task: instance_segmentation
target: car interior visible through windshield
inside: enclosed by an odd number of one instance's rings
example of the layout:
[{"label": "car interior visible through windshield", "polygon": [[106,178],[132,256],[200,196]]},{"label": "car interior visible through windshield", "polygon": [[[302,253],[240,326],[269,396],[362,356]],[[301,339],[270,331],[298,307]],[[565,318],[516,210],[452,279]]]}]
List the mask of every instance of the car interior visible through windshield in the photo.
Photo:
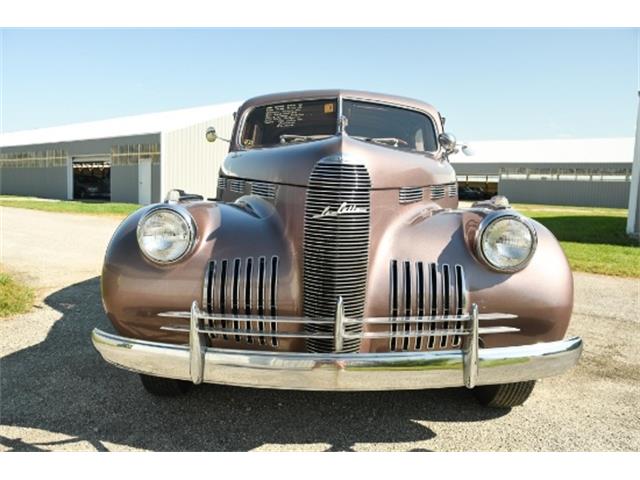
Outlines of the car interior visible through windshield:
[{"label": "car interior visible through windshield", "polygon": [[394,147],[408,149],[420,152],[431,152],[437,150],[436,134],[433,124],[429,117],[421,113],[410,110],[378,104],[348,100],[343,100],[343,114],[347,119],[346,131],[351,136],[363,140]]},{"label": "car interior visible through windshield", "polygon": [[337,134],[337,100],[332,100],[323,100],[303,101],[263,106],[254,108],[249,114],[246,121],[241,142],[244,147],[249,148],[271,146],[280,144],[293,143],[327,137]]}]

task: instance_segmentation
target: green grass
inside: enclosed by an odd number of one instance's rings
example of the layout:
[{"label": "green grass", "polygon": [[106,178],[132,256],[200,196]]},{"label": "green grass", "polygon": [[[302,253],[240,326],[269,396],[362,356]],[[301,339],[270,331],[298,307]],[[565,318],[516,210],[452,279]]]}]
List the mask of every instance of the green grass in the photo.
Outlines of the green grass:
[{"label": "green grass", "polygon": [[33,290],[27,286],[20,283],[5,272],[0,271],[0,317],[9,317],[7,316],[23,313],[29,310],[32,304],[34,296]]},{"label": "green grass", "polygon": [[[578,271],[628,277],[640,278],[640,247],[637,239],[633,239],[625,234],[627,209],[620,209],[520,204],[513,204],[515,209],[545,225],[559,240],[573,270]],[[64,201],[0,195],[0,206],[32,209],[45,211],[114,216],[126,216],[141,207],[135,204],[88,201]]]},{"label": "green grass", "polygon": [[573,270],[578,271],[626,277],[640,277],[640,249],[638,239],[631,238],[626,233],[627,209],[621,209],[514,204],[513,208],[545,225],[559,240]]},{"label": "green grass", "polygon": [[72,201],[41,199],[32,197],[24,197],[4,195],[0,195],[0,206],[38,210],[51,212],[72,213],[95,215],[120,216],[126,216],[138,209],[141,205],[126,203],[117,203],[85,200],[83,201]]}]

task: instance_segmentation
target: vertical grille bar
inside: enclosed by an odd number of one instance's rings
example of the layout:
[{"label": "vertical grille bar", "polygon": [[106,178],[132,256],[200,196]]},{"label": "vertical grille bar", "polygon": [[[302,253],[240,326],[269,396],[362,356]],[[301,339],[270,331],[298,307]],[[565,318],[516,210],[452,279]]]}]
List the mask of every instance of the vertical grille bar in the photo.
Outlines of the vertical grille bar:
[{"label": "vertical grille bar", "polygon": [[[253,259],[252,257],[248,257],[245,262],[245,272],[244,279],[245,277],[244,290],[244,311],[245,315],[251,315],[252,309],[252,271]],[[253,329],[251,322],[247,321],[245,323],[245,329]],[[253,343],[253,336],[247,336],[246,339],[247,343]]]},{"label": "vertical grille bar", "polygon": [[[265,326],[264,321],[262,318],[265,314],[265,299],[264,295],[265,281],[265,266],[266,261],[265,257],[260,257],[259,260],[258,278],[257,293],[257,312],[261,319],[258,323],[259,330],[262,332],[265,331]],[[259,340],[262,345],[266,344],[264,336],[260,336]]]},{"label": "vertical grille bar", "polygon": [[[433,263],[429,265],[429,285],[430,315],[433,316],[437,315],[437,304],[438,306],[437,297],[438,288],[437,281],[437,264]],[[435,337],[431,336],[428,339],[427,349],[433,349],[435,345]],[[432,331],[436,329],[436,323],[430,323],[429,326],[430,330]]]},{"label": "vertical grille bar", "polygon": [[[363,318],[368,262],[370,216],[370,196],[371,182],[367,169],[362,165],[345,163],[341,160],[319,161],[310,176],[305,206],[304,243],[304,314],[309,317],[334,317],[337,298],[341,296],[344,302],[345,315],[352,318]],[[309,339],[306,343],[308,352],[332,352],[335,348],[333,340]],[[342,352],[358,352],[361,339],[344,339]],[[307,331],[333,333],[334,328],[330,325],[311,325],[306,327]],[[355,324],[346,326],[346,332],[360,332],[363,325]]]},{"label": "vertical grille bar", "polygon": [[[232,315],[238,315],[239,311],[239,291],[240,275],[241,261],[238,257],[234,261],[232,288]],[[233,325],[233,329],[240,329],[239,320],[234,320]],[[240,340],[240,336],[235,334],[235,339],[238,343]]]},{"label": "vertical grille bar", "polygon": [[[411,292],[412,288],[411,273],[411,262],[405,261],[403,264],[403,278],[404,298],[403,313],[405,317],[411,317],[411,301],[412,297]],[[403,338],[402,344],[404,351],[409,349],[410,338],[408,336]],[[405,333],[409,333],[412,325],[408,322],[404,322],[404,329]]]},{"label": "vertical grille bar", "polygon": [[[277,289],[278,267],[278,256],[273,256],[271,260],[271,272],[269,286],[270,284],[269,293],[269,314],[273,317],[277,316],[277,311],[276,307],[277,303]],[[275,333],[277,330],[277,322],[271,322],[271,332]],[[278,342],[277,337],[271,337],[272,345],[277,346]]]},{"label": "vertical grille bar", "polygon": [[[463,268],[460,264],[455,266],[456,296],[456,315],[462,315],[466,309],[466,291]],[[457,335],[453,337],[452,346],[456,347],[461,345],[461,336]],[[455,328],[459,331],[462,327],[462,322],[456,322]]]},{"label": "vertical grille bar", "polygon": [[[390,315],[397,319],[398,315],[398,265],[396,260],[392,260],[391,263],[390,273],[391,277],[390,282]],[[390,340],[390,350],[396,350],[396,338],[392,337]],[[395,320],[392,326],[392,332],[395,334],[397,331],[397,326]]]},{"label": "vertical grille bar", "polygon": [[[421,317],[425,316],[425,293],[426,295],[424,277],[424,263],[420,261],[416,263],[416,283],[417,287],[416,291],[417,299],[417,316]],[[421,350],[423,337],[418,336],[415,340],[415,350]],[[418,323],[417,328],[418,332],[421,333],[423,329],[422,323]]]},{"label": "vertical grille bar", "polygon": [[[450,272],[448,263],[447,264],[442,265],[442,314],[446,316],[450,314]],[[443,348],[447,345],[447,336],[440,336],[440,347]],[[444,330],[448,329],[448,322],[444,322],[440,325]]]},{"label": "vertical grille bar", "polygon": [[[205,275],[205,295],[203,301],[204,304],[208,313],[213,313],[214,309],[215,288],[216,278],[216,261],[210,261]],[[212,319],[208,320],[209,327],[214,328],[214,323]],[[217,336],[214,334],[209,334],[209,338],[211,339]]]},{"label": "vertical grille bar", "polygon": [[[220,277],[219,284],[219,299],[218,306],[219,304],[220,313],[225,314],[227,305],[226,304],[227,299],[226,298],[227,268],[228,260],[222,260],[221,265]],[[221,322],[223,329],[227,327],[225,319]],[[223,339],[227,340],[227,335],[223,333]]]}]

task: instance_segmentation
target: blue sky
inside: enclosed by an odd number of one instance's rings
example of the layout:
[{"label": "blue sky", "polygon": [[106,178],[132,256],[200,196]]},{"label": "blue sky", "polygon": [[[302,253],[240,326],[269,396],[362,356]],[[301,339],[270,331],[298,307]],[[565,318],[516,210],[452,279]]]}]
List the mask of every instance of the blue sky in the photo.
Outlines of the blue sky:
[{"label": "blue sky", "polygon": [[3,30],[2,35],[2,126],[5,132],[238,100],[265,93],[290,90],[337,87],[379,91],[418,98],[434,104],[447,118],[447,128],[463,140],[608,137],[633,136],[637,109],[638,72],[637,29],[575,29],[347,29],[147,29]]}]

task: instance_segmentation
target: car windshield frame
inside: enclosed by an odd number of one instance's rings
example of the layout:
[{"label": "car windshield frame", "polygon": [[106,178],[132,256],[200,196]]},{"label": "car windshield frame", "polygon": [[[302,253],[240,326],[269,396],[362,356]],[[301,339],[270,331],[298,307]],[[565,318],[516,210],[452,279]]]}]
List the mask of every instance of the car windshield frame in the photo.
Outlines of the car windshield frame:
[{"label": "car windshield frame", "polygon": [[401,104],[359,97],[345,96],[340,95],[336,97],[322,97],[292,98],[287,100],[263,103],[254,105],[244,111],[240,117],[233,144],[236,150],[245,151],[249,151],[284,147],[324,140],[326,138],[311,139],[301,142],[274,143],[269,145],[249,146],[242,144],[242,139],[245,135],[245,131],[247,127],[247,120],[253,111],[258,108],[296,103],[323,101],[334,101],[337,105],[337,110],[335,130],[334,134],[326,134],[328,139],[342,133],[341,121],[343,114],[343,102],[344,100],[395,108],[420,114],[427,118],[430,123],[434,133],[435,143],[435,149],[422,151],[418,150],[403,148],[399,148],[381,143],[376,143],[363,140],[359,138],[349,135],[348,131],[344,133],[354,139],[366,143],[372,143],[379,146],[393,149],[399,151],[423,155],[436,153],[441,149],[438,137],[438,129],[434,116],[425,110]]}]

